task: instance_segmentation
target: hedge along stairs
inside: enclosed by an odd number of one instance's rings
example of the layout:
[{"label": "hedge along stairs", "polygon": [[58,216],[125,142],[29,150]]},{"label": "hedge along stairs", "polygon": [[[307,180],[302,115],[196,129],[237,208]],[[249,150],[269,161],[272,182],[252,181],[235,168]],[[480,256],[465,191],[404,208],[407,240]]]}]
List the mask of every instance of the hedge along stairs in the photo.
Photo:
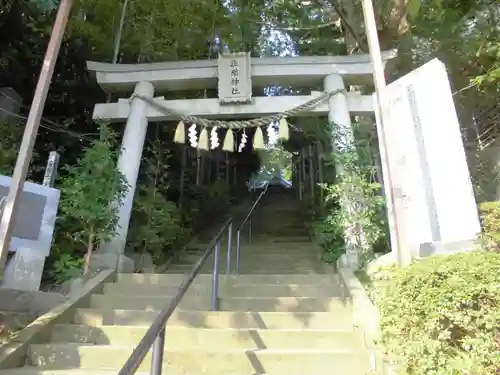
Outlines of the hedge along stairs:
[{"label": "hedge along stairs", "polygon": [[[336,275],[328,272],[319,261],[313,244],[306,242],[305,231],[299,231],[297,237],[279,236],[280,225],[273,226],[272,235],[261,230],[269,220],[282,224],[283,233],[289,233],[285,225],[296,226],[294,214],[299,214],[290,195],[270,192],[255,218],[255,241],[242,247],[241,272],[238,276],[221,275],[220,311],[210,312],[211,275],[207,273],[198,276],[168,323],[164,359],[165,374],[180,375],[252,375],[259,374],[292,375],[315,374],[364,375],[371,371],[371,360],[360,333],[353,326],[350,304]],[[185,275],[180,272],[163,274],[118,274],[115,282],[105,285],[103,294],[93,295],[87,308],[77,309],[70,324],[55,325],[48,343],[31,343],[26,366],[22,368],[0,371],[0,375],[70,375],[74,374],[109,375],[117,373],[166,301],[166,296],[173,296]],[[140,373],[149,373],[151,358],[149,354],[140,368]],[[187,253],[184,263],[192,265],[198,257]]]}]

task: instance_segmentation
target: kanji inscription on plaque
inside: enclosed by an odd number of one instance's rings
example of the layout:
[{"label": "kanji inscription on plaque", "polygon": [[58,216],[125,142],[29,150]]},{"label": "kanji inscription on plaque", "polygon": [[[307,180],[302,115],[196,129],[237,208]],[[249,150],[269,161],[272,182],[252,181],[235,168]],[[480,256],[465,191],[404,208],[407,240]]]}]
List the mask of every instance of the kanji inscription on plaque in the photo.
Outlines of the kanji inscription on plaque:
[{"label": "kanji inscription on plaque", "polygon": [[250,103],[252,99],[251,64],[250,53],[232,53],[227,54],[219,55],[218,62],[218,89],[219,99],[221,104],[225,103],[229,104],[234,103]]}]

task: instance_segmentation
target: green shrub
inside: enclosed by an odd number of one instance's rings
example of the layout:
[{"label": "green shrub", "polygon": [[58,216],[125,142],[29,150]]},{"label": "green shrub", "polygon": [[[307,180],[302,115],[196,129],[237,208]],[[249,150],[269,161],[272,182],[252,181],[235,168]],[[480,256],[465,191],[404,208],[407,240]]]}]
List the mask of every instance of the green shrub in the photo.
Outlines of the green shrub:
[{"label": "green shrub", "polygon": [[340,221],[338,218],[338,210],[333,212],[333,210],[329,215],[325,215],[322,219],[316,221],[313,225],[313,234],[315,241],[322,248],[322,259],[327,263],[331,263],[335,264],[338,259],[345,253],[345,244],[343,236],[344,232],[343,227],[339,225]]},{"label": "green shrub", "polygon": [[388,350],[409,375],[452,375],[456,374],[479,375],[495,375],[500,373],[500,254],[495,252],[482,252],[476,251],[448,256],[434,256],[418,262],[407,268],[395,271],[387,284],[376,292],[376,301],[381,313],[382,340]]},{"label": "green shrub", "polygon": [[487,202],[483,203],[479,206],[481,219],[483,230],[479,238],[481,245],[486,249],[498,251],[500,250],[500,202],[496,201],[492,202]]}]

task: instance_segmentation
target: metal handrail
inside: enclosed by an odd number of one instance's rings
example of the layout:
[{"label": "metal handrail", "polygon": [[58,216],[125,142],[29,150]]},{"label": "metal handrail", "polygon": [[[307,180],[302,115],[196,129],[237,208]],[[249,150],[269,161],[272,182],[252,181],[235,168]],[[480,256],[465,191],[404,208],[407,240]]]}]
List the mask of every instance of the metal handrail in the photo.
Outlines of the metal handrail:
[{"label": "metal handrail", "polygon": [[[196,263],[187,277],[179,287],[177,292],[165,308],[161,311],[122,368],[117,375],[134,375],[142,363],[149,350],[153,345],[152,362],[150,375],[161,375],[162,371],[163,356],[165,341],[165,328],[168,320],[171,316],[195,278],[199,273],[201,268],[215,250],[214,264],[212,278],[212,296],[211,305],[213,312],[218,309],[219,270],[220,252],[220,244],[221,238],[227,228],[232,232],[232,218],[229,218],[225,223],[211,242],[202,256]],[[230,242],[228,252],[232,244]]]},{"label": "metal handrail", "polygon": [[[248,222],[248,226],[249,238],[248,236],[249,243],[251,243],[252,229],[252,215],[256,207],[261,199],[267,191],[269,187],[269,183],[266,183],[264,190],[260,194],[256,200],[243,221],[239,227],[237,231],[236,246],[236,274],[239,274],[240,264],[240,254],[241,236],[241,232],[247,222]],[[230,253],[228,250],[227,264],[227,268],[229,269],[230,261]]]}]

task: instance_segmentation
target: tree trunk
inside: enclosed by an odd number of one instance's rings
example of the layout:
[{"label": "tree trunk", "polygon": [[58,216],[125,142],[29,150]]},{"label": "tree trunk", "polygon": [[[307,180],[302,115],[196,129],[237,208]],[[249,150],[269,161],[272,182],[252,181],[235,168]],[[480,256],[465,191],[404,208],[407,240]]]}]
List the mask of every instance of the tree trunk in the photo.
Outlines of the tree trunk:
[{"label": "tree trunk", "polygon": [[87,246],[87,251],[84,257],[84,270],[83,275],[87,275],[89,270],[91,257],[93,249],[93,247],[94,241],[93,243],[94,235],[92,230],[91,232],[88,239]]}]

